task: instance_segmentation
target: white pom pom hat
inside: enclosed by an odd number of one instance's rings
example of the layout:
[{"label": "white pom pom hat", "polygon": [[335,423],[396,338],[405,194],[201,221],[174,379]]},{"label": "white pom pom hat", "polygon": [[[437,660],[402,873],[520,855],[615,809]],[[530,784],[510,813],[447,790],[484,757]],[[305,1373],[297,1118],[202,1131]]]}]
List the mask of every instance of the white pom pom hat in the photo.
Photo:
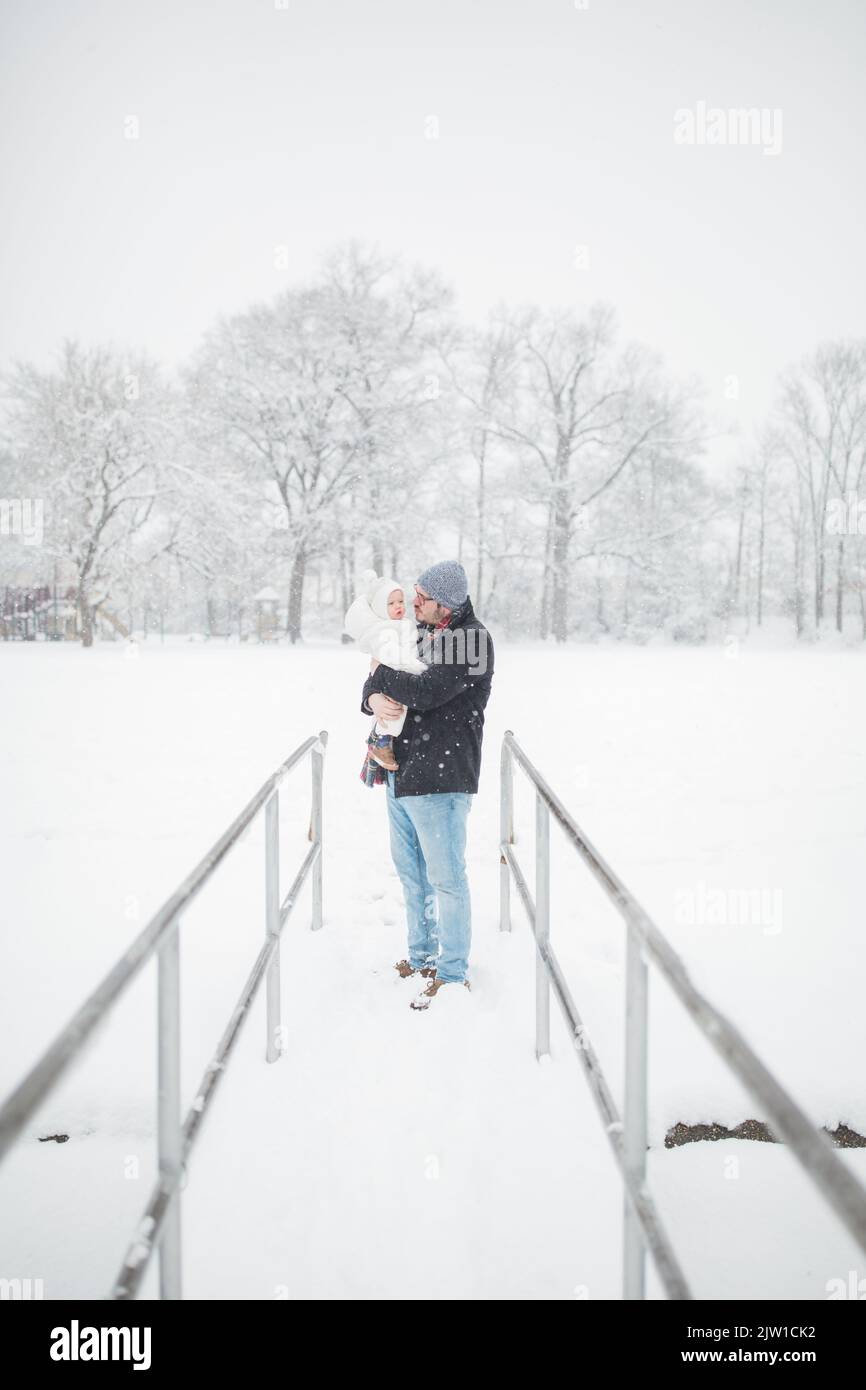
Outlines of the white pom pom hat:
[{"label": "white pom pom hat", "polygon": [[397,580],[388,576],[379,577],[374,570],[370,569],[364,571],[361,577],[361,589],[368,601],[373,612],[378,617],[386,620],[389,616],[387,607],[390,594],[396,589],[404,592],[402,584]]}]

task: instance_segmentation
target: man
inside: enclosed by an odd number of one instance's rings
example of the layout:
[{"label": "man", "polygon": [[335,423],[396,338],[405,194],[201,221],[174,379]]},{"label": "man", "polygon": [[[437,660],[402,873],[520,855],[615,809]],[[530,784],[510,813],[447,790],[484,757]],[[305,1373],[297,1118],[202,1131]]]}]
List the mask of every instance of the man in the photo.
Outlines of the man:
[{"label": "man", "polygon": [[428,670],[419,675],[406,674],[376,663],[363,688],[361,710],[385,720],[397,717],[403,704],[408,707],[404,727],[392,744],[398,768],[387,773],[387,798],[392,858],[403,886],[407,915],[408,957],[394,967],[403,978],[421,975],[430,981],[410,1006],[426,1009],[441,988],[449,984],[470,987],[466,977],[471,936],[470,892],[465,867],[466,822],[479,781],[485,707],[490,694],[493,672],[493,645],[489,633],[473,613],[464,567],[455,561],[441,561],[421,573],[415,586],[414,611],[419,628],[419,653]]}]

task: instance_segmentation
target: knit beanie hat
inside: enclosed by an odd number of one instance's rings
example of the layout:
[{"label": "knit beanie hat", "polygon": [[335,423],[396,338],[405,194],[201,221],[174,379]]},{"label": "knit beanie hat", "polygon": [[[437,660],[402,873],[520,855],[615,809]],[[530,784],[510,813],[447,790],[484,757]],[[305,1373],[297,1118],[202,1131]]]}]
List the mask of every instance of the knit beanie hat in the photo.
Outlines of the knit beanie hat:
[{"label": "knit beanie hat", "polygon": [[440,604],[453,610],[461,606],[468,596],[468,581],[464,567],[458,561],[446,560],[432,565],[419,576],[416,583]]},{"label": "knit beanie hat", "polygon": [[363,571],[361,578],[361,588],[368,601],[373,612],[379,618],[388,619],[388,601],[390,594],[396,589],[400,589],[403,593],[403,585],[397,580],[389,576],[378,577],[373,569]]}]

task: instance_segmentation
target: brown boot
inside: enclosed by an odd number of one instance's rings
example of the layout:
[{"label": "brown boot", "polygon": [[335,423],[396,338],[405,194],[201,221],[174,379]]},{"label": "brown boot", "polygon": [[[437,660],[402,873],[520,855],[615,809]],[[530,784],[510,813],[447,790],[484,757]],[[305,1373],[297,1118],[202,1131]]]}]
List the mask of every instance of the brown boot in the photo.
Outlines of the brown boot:
[{"label": "brown boot", "polygon": [[[415,1010],[424,1010],[428,1008],[438,992],[440,988],[449,983],[435,977],[430,984],[416,996],[415,1000],[410,1001],[410,1007]],[[463,984],[465,988],[470,989],[469,981],[464,979]]]},{"label": "brown boot", "polygon": [[369,746],[369,757],[389,771],[395,771],[399,768],[391,746],[379,746],[372,742]]},{"label": "brown boot", "polygon": [[435,967],[425,967],[418,970],[411,966],[410,962],[404,959],[396,963],[394,967],[401,978],[408,978],[416,974],[429,979],[434,979],[436,972]]}]

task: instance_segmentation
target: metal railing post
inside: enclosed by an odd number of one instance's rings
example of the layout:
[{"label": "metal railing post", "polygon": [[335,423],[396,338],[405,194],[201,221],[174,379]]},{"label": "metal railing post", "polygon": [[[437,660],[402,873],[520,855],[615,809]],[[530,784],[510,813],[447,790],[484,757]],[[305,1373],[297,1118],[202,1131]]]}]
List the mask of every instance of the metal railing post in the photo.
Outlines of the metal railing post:
[{"label": "metal railing post", "polygon": [[541,795],[536,792],[536,888],[535,911],[536,962],[536,1059],[550,1052],[550,986],[548,970],[541,951],[547,947],[549,936],[550,897],[549,828],[549,811]]},{"label": "metal railing post", "polygon": [[278,1038],[281,1022],[280,946],[279,942],[280,924],[279,824],[279,790],[275,789],[265,806],[265,880],[266,942],[271,936],[277,939],[266,977],[266,1008],[267,1022],[266,1061],[272,1063],[279,1059],[282,1050]]},{"label": "metal railing post", "polygon": [[[691,1299],[691,1291],[646,1183],[648,965],[655,964],[698,1029],[772,1120],[779,1139],[789,1143],[796,1159],[861,1248],[866,1251],[866,1190],[837,1156],[828,1136],[819,1132],[729,1019],[694,986],[680,957],[587,837],[508,730],[503,741],[503,770],[506,750],[512,765],[518,764],[536,790],[536,902],[532,898],[524,875],[508,842],[500,841],[500,860],[512,874],[536,941],[536,1056],[549,1051],[549,990],[553,990],[587,1078],[624,1183],[623,1284],[625,1299],[645,1298],[645,1257],[648,1250],[670,1298]],[[627,928],[626,989],[625,1094],[621,1117],[549,939],[549,816],[553,816],[594,878],[614,904]]]},{"label": "metal railing post", "polygon": [[[647,1059],[648,969],[636,932],[628,925],[626,951],[625,1066],[624,1105],[624,1166],[639,1188],[644,1185],[646,1173],[647,1127]],[[623,1299],[640,1300],[645,1297],[645,1243],[640,1221],[626,1188],[624,1192],[623,1265]]]},{"label": "metal railing post", "polygon": [[323,821],[323,781],[324,753],[327,740],[327,733],[321,730],[319,736],[320,744],[311,749],[312,787],[312,811],[310,837],[318,846],[319,850],[313,869],[312,892],[312,913],[311,930],[321,929],[323,922],[323,858],[322,843]]},{"label": "metal railing post", "polygon": [[[136,1298],[153,1255],[159,1250],[161,1299],[182,1298],[181,1203],[186,1160],[260,986],[267,977],[268,1061],[277,1060],[280,1015],[279,972],[280,933],[298,900],[308,875],[318,869],[318,882],[314,882],[314,918],[322,925],[322,783],[327,731],[306,739],[281,763],[170,897],[165,901],[0,1107],[0,1161],[14,1144],[30,1120],[89,1041],[96,1029],[148,961],[157,958],[157,1176],[149,1200],[109,1295],[118,1301]],[[216,1050],[206,1069],[187,1114],[181,1122],[179,921],[232,849],[242,839],[263,807],[266,812],[266,936]],[[310,827],[311,845],[282,903],[280,899],[278,790],[283,780],[310,752],[313,757],[313,811]]]},{"label": "metal railing post", "polygon": [[[508,734],[512,731],[507,731],[502,745],[500,767],[500,847],[513,843],[513,769],[510,751],[507,742]],[[510,893],[511,872],[503,847],[500,851],[500,931],[511,932]]]},{"label": "metal railing post", "polygon": [[[183,1160],[183,1138],[181,1122],[180,1065],[180,986],[178,922],[175,918],[158,949],[158,1155],[160,1182],[166,1184],[181,1173]],[[181,1300],[181,1221],[180,1188],[174,1192],[166,1214],[159,1246],[159,1269],[160,1299]]]}]

